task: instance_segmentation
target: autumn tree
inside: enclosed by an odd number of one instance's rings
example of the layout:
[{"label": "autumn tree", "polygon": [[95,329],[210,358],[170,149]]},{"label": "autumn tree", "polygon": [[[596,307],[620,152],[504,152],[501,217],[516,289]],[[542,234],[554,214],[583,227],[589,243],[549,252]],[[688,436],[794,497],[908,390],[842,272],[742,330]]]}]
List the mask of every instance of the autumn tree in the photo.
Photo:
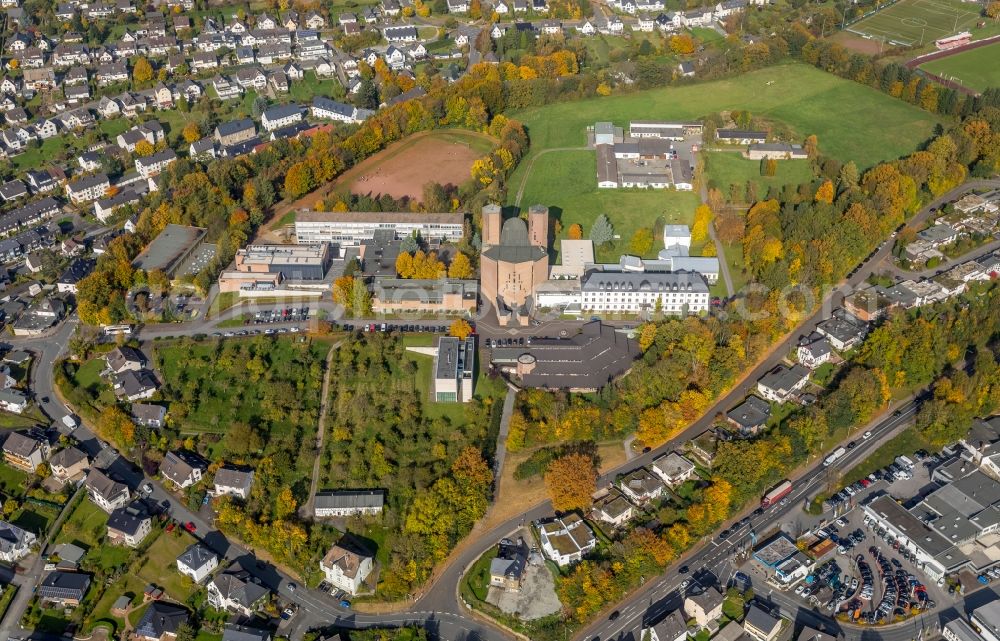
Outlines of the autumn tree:
[{"label": "autumn tree", "polygon": [[185,125],[182,131],[182,135],[185,141],[189,143],[193,143],[201,138],[201,131],[197,122],[191,121]]},{"label": "autumn tree", "polygon": [[558,511],[566,511],[589,508],[592,501],[592,496],[596,490],[596,469],[592,458],[581,453],[572,453],[555,460],[550,463],[544,476],[544,480],[554,507]]},{"label": "autumn tree", "polygon": [[567,231],[567,238],[574,240],[578,240],[582,239],[583,235],[583,231],[581,225],[578,223],[574,223],[570,225]]},{"label": "autumn tree", "polygon": [[136,143],[134,150],[135,155],[142,157],[148,157],[154,153],[154,147],[149,141],[145,140],[141,140]]},{"label": "autumn tree", "polygon": [[645,227],[640,227],[632,236],[629,247],[631,252],[639,256],[643,256],[649,253],[652,249],[654,240],[650,229]]},{"label": "autumn tree", "polygon": [[136,61],[133,70],[133,82],[138,85],[142,85],[150,82],[154,78],[154,73],[151,65],[146,57],[139,57]]},{"label": "autumn tree", "polygon": [[130,449],[134,443],[134,424],[121,408],[113,404],[102,411],[96,423],[98,433],[105,439],[113,442],[123,449]]},{"label": "autumn tree", "polygon": [[449,335],[457,338],[463,340],[469,336],[472,332],[472,328],[468,321],[461,319],[456,319],[451,324],[449,328]]},{"label": "autumn tree", "polygon": [[1000,0],[994,0],[987,5],[985,12],[987,16],[992,18],[995,20],[1000,20]]},{"label": "autumn tree", "polygon": [[691,229],[691,243],[694,245],[703,243],[708,240],[709,234],[709,227],[713,217],[713,213],[709,206],[703,203],[696,208],[693,223]]},{"label": "autumn tree", "polygon": [[688,34],[677,34],[670,37],[669,46],[672,52],[677,55],[689,55],[695,52],[695,43],[693,37]]},{"label": "autumn tree", "polygon": [[458,251],[452,261],[448,268],[448,277],[458,279],[468,279],[473,277],[473,271],[471,262],[466,254]]},{"label": "autumn tree", "polygon": [[826,180],[819,187],[815,195],[815,201],[828,204],[832,203],[835,193],[832,181]]}]

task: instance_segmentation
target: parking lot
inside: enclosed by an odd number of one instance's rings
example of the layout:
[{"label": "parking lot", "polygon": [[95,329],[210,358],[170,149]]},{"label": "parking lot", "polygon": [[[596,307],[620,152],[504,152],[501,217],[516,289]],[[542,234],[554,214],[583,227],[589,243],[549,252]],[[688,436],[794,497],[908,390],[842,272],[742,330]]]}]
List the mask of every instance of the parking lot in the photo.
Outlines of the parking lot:
[{"label": "parking lot", "polygon": [[826,538],[836,547],[831,557],[824,560],[815,568],[809,577],[794,588],[794,593],[814,607],[833,613],[843,613],[856,622],[871,624],[883,623],[927,609],[932,609],[954,600],[945,587],[927,577],[913,555],[887,532],[871,522],[859,506],[872,496],[883,493],[910,500],[917,500],[933,487],[930,477],[933,461],[922,456],[920,461],[901,462],[875,472],[868,477],[838,491],[830,503],[836,510],[837,517],[821,528],[813,530],[818,540]]}]

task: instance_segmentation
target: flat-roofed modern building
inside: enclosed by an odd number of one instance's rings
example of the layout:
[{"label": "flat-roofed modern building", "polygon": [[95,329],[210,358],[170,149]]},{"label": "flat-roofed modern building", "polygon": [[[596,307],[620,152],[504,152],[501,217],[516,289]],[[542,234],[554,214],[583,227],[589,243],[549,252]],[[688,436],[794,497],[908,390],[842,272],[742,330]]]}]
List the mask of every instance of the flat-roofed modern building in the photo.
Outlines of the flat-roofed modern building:
[{"label": "flat-roofed modern building", "polygon": [[1000,601],[993,601],[973,610],[970,618],[973,625],[979,628],[981,637],[986,641],[1000,641]]},{"label": "flat-roofed modern building", "polygon": [[363,241],[373,239],[377,230],[391,230],[399,240],[415,233],[425,240],[443,240],[457,242],[463,238],[464,214],[458,213],[365,212],[299,212],[294,225],[298,244],[331,243],[358,245]]},{"label": "flat-roofed modern building", "polygon": [[172,278],[179,268],[193,252],[201,246],[207,233],[204,228],[172,224],[168,224],[152,242],[133,262],[134,267],[148,272],[160,269]]},{"label": "flat-roofed modern building", "polygon": [[372,286],[372,307],[374,313],[399,313],[412,312],[435,313],[457,313],[474,312],[478,306],[479,281],[455,279],[405,279],[390,277],[376,277]]},{"label": "flat-roofed modern building", "polygon": [[453,337],[442,337],[439,342],[434,365],[435,372],[434,387],[435,401],[440,402],[467,402],[471,400],[474,392],[476,347],[474,337],[468,337],[463,340]]},{"label": "flat-roofed modern building", "polygon": [[318,243],[316,244],[280,245],[249,245],[245,248],[238,250],[235,260],[235,268],[237,272],[260,273],[279,273],[284,279],[305,280],[323,280],[331,261],[329,243]]}]

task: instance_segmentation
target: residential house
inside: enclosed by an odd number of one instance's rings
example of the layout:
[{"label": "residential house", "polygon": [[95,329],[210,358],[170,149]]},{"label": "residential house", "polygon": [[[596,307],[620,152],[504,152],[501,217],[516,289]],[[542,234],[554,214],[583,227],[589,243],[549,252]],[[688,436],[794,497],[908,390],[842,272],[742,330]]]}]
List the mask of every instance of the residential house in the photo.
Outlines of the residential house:
[{"label": "residential house", "polygon": [[135,168],[143,178],[150,178],[160,174],[167,167],[177,160],[177,155],[173,150],[169,148],[147,157],[135,158]]},{"label": "residential house", "polygon": [[638,468],[623,477],[619,483],[619,487],[625,496],[637,504],[643,504],[660,497],[665,493],[665,488],[661,480],[644,468]]},{"label": "residential house", "polygon": [[688,634],[688,630],[687,623],[684,619],[680,610],[675,610],[658,623],[650,627],[643,629],[641,638],[645,641],[686,641]]},{"label": "residential house", "polygon": [[767,142],[767,131],[755,131],[721,128],[716,130],[716,140],[724,143],[742,145],[749,145],[755,143],[763,143]]},{"label": "residential house", "polygon": [[58,187],[58,183],[48,170],[31,170],[26,173],[26,179],[34,194],[42,193],[46,193],[54,190]]},{"label": "residential house", "polygon": [[770,416],[770,404],[756,395],[749,395],[744,402],[727,412],[726,417],[727,421],[738,430],[741,436],[746,437],[755,436],[765,425]]},{"label": "residential house", "polygon": [[357,118],[358,110],[355,106],[339,102],[320,96],[315,96],[310,110],[314,118],[331,119],[349,123],[358,122]]},{"label": "residential house", "polygon": [[823,321],[817,325],[817,332],[828,339],[832,347],[839,351],[847,350],[859,345],[866,335],[867,324],[851,315],[842,309],[834,311],[831,318]]},{"label": "residential house", "polygon": [[259,91],[266,87],[267,77],[258,67],[246,69],[241,69],[237,71],[234,77],[237,84],[244,89],[253,89]]},{"label": "residential house", "polygon": [[269,593],[268,589],[259,584],[259,580],[248,571],[237,561],[232,564],[224,571],[216,576],[208,583],[207,590],[208,603],[217,609],[243,615],[249,617],[263,604]]},{"label": "residential house", "polygon": [[311,11],[306,15],[304,24],[308,29],[320,30],[326,27],[326,20],[322,15],[315,11]]},{"label": "residential house", "polygon": [[[270,631],[263,629],[234,624],[226,624],[222,637],[222,641],[271,641],[272,637]],[[329,641],[329,639],[324,640]]]},{"label": "residential house", "polygon": [[[48,459],[50,452],[50,447],[48,442],[40,433],[36,434],[16,431],[9,433],[3,445],[4,461],[10,465],[25,472],[34,473],[39,466]],[[0,390],[5,393],[12,390]]]},{"label": "residential house", "polygon": [[110,187],[110,182],[107,175],[103,173],[99,173],[85,176],[73,182],[67,183],[65,190],[67,196],[72,203],[77,205],[95,200],[104,196]]},{"label": "residential house", "polygon": [[137,501],[124,507],[118,508],[111,513],[107,522],[107,538],[113,544],[136,548],[148,536],[151,531],[152,520],[145,506]]},{"label": "residential house", "polygon": [[161,476],[171,482],[179,489],[184,489],[198,483],[201,479],[204,472],[208,467],[205,461],[195,453],[184,450],[180,450],[176,452],[168,452],[160,464],[159,471]]},{"label": "residential house", "polygon": [[0,521],[0,560],[10,563],[15,563],[29,554],[37,541],[36,535],[5,521]]},{"label": "residential house", "polygon": [[61,607],[76,607],[81,603],[89,587],[91,580],[89,575],[81,573],[56,570],[47,574],[37,589],[38,598],[43,603]]},{"label": "residential house", "polygon": [[799,362],[809,368],[814,369],[827,362],[832,358],[832,346],[828,340],[822,335],[814,331],[810,335],[801,337],[797,349],[797,357]]},{"label": "residential house", "polygon": [[189,577],[196,583],[200,583],[210,575],[218,566],[219,557],[201,542],[191,544],[176,560],[176,564],[180,573]]},{"label": "residential house", "polygon": [[217,157],[216,141],[210,137],[206,137],[192,143],[189,147],[189,158],[213,158]]},{"label": "residential house", "polygon": [[134,403],[131,407],[131,416],[133,421],[138,425],[159,429],[165,426],[166,406],[152,404]]},{"label": "residential house", "polygon": [[89,467],[89,459],[85,452],[73,446],[69,446],[53,454],[49,461],[52,477],[59,483],[63,485],[67,483],[76,481],[84,478]]},{"label": "residential house", "polygon": [[234,466],[222,466],[216,473],[214,479],[214,496],[235,496],[247,501],[254,479],[254,473],[252,469],[243,468]]},{"label": "residential house", "polygon": [[593,509],[593,514],[595,518],[610,524],[615,527],[621,527],[631,520],[636,514],[635,506],[629,501],[624,496],[619,490],[612,488],[605,496],[595,502]]},{"label": "residential house", "polygon": [[102,471],[92,467],[84,482],[90,499],[103,510],[109,514],[115,510],[128,504],[130,497],[130,492],[126,485],[113,480]]},{"label": "residential house", "polygon": [[692,478],[695,474],[695,465],[685,457],[675,451],[671,451],[654,459],[651,465],[651,471],[655,474],[667,485],[674,488]]},{"label": "residential house", "polygon": [[581,518],[574,513],[561,518],[555,518],[540,525],[539,532],[544,554],[560,566],[564,566],[580,560],[596,548],[596,536]]},{"label": "residential house", "polygon": [[21,180],[13,179],[0,185],[0,197],[6,202],[10,202],[28,196],[28,191],[26,186]]},{"label": "residential house", "polygon": [[142,352],[134,348],[126,346],[120,346],[113,349],[105,355],[105,360],[108,371],[114,374],[120,374],[127,370],[138,371],[146,367],[147,363],[147,359]]},{"label": "residential house", "polygon": [[289,126],[299,122],[303,120],[302,108],[298,105],[291,104],[275,106],[269,109],[264,112],[261,117],[261,123],[265,130],[269,132]]},{"label": "residential house", "polygon": [[508,538],[504,538],[499,541],[497,556],[490,561],[490,586],[498,588],[506,592],[516,592],[520,591],[527,566],[528,548],[523,539],[519,538],[516,542]]},{"label": "residential house", "polygon": [[755,641],[774,641],[780,632],[782,624],[780,619],[773,616],[768,612],[755,604],[752,604],[746,614],[743,625],[744,631],[749,637]]},{"label": "residential house", "polygon": [[114,375],[112,379],[112,388],[118,398],[132,402],[152,397],[156,392],[159,386],[154,376],[147,370],[136,371],[128,370],[122,373]]},{"label": "residential house", "polygon": [[383,28],[383,35],[388,42],[416,42],[418,39],[418,33],[416,27],[412,26],[394,26]]},{"label": "residential house", "polygon": [[373,555],[369,554],[351,541],[343,539],[338,543],[333,545],[320,562],[320,568],[328,582],[335,587],[354,595],[359,593],[364,582],[373,569],[374,561]]},{"label": "residential house", "polygon": [[189,611],[181,606],[163,601],[152,601],[129,637],[133,641],[175,641],[181,626],[187,624],[189,617]]},{"label": "residential house", "polygon": [[809,376],[809,370],[801,364],[796,364],[790,367],[780,363],[757,382],[757,390],[764,399],[780,403],[786,402],[796,393],[806,386]]},{"label": "residential house", "polygon": [[241,143],[253,139],[256,135],[256,127],[252,120],[248,119],[239,120],[221,123],[215,129],[215,138],[222,146],[226,147]]},{"label": "residential house", "polygon": [[383,490],[339,490],[318,492],[314,499],[314,514],[317,518],[362,515],[375,515],[381,513],[383,509],[385,496]]},{"label": "residential house", "polygon": [[28,397],[23,393],[13,389],[2,389],[0,392],[0,408],[16,414],[19,414],[28,408]]},{"label": "residential house", "polygon": [[708,628],[721,618],[724,599],[722,594],[712,587],[708,587],[698,594],[688,595],[684,598],[683,608],[686,618],[694,620],[695,624],[701,628]]}]

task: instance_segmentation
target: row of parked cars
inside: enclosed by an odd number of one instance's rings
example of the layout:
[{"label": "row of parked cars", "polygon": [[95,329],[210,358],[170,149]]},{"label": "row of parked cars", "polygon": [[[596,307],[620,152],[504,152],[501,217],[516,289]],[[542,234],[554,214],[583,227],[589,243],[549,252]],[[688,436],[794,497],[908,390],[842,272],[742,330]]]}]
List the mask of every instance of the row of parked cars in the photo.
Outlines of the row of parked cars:
[{"label": "row of parked cars", "polygon": [[[875,483],[882,481],[891,484],[897,481],[911,479],[913,466],[912,461],[909,465],[896,459],[897,461],[872,473],[865,477],[843,488],[829,498],[830,503],[836,505],[846,502],[852,497]],[[898,458],[908,460],[905,456]]]},{"label": "row of parked cars", "polygon": [[287,308],[276,310],[257,311],[247,322],[251,321],[256,324],[293,322],[297,322],[307,320],[309,315],[309,307],[303,307],[299,308]]}]

